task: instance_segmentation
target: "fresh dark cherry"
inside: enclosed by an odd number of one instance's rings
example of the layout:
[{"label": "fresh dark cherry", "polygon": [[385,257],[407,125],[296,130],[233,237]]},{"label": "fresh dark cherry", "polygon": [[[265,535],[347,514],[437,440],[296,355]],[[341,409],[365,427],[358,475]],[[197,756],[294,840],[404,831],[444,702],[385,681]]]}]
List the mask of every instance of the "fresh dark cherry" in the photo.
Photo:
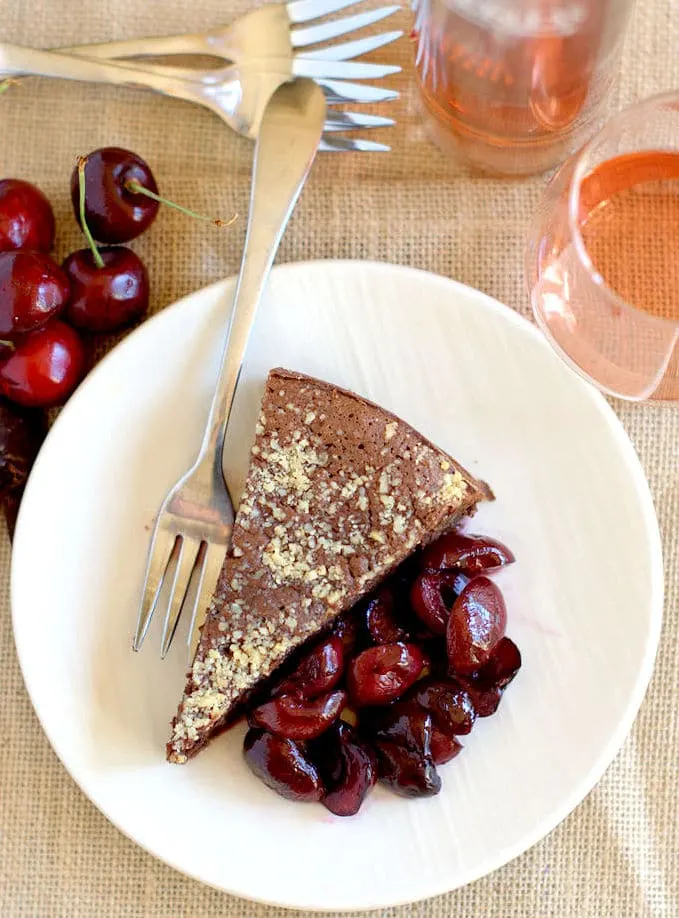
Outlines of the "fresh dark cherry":
[{"label": "fresh dark cherry", "polygon": [[42,412],[20,408],[3,399],[0,399],[0,497],[10,491],[22,488],[25,484],[32,465],[45,435],[45,417]]},{"label": "fresh dark cherry", "polygon": [[380,778],[395,791],[404,796],[430,796],[439,792],[441,784],[433,759],[431,747],[433,724],[431,716],[416,705],[400,703],[389,710],[377,721],[371,739],[377,751]]},{"label": "fresh dark cherry", "polygon": [[[157,215],[159,203],[140,193],[131,192],[127,186],[129,182],[135,182],[157,194],[158,188],[150,168],[142,158],[131,152],[117,147],[106,147],[94,151],[87,156],[85,166],[85,217],[92,236],[98,241],[107,244],[124,243],[137,237],[148,228]],[[75,167],[71,180],[71,193],[76,219],[80,224],[80,199],[78,166]]]},{"label": "fresh dark cherry", "polygon": [[244,753],[247,764],[256,776],[271,789],[290,800],[310,802],[319,801],[325,792],[317,768],[307,758],[298,745],[292,740],[270,734],[258,729],[250,729],[246,735],[244,742]]},{"label": "fresh dark cherry", "polygon": [[504,635],[506,624],[506,607],[502,594],[497,586],[486,577],[477,577],[469,582],[454,603],[447,625],[447,647],[450,666],[454,672],[462,675],[474,673],[488,660],[494,647]]},{"label": "fresh dark cherry", "polygon": [[450,669],[445,638],[429,635],[419,643],[428,660],[428,671],[427,675],[433,678],[448,678]]},{"label": "fresh dark cherry", "polygon": [[497,644],[485,664],[476,672],[467,677],[464,682],[478,716],[485,717],[494,714],[500,703],[506,687],[512,680],[521,666],[521,655],[518,648],[511,639],[504,637]]},{"label": "fresh dark cherry", "polygon": [[410,593],[411,606],[419,618],[434,635],[445,635],[451,608],[455,600],[469,580],[465,575],[453,571],[441,570],[435,570],[422,572],[413,584]]},{"label": "fresh dark cherry", "polygon": [[451,680],[428,680],[415,687],[413,698],[423,709],[431,714],[435,725],[447,735],[465,735],[471,731],[476,717],[476,712],[469,692],[460,684]]},{"label": "fresh dark cherry", "polygon": [[376,644],[389,644],[404,641],[407,636],[405,631],[398,622],[395,613],[395,603],[393,591],[387,587],[383,587],[376,595],[369,600],[365,609],[366,626],[372,640]]},{"label": "fresh dark cherry", "polygon": [[445,733],[434,725],[432,729],[431,744],[431,757],[435,765],[443,765],[450,761],[460,753],[463,747],[454,736],[450,736]]},{"label": "fresh dark cherry", "polygon": [[70,296],[70,284],[67,277],[48,255],[40,252],[23,251],[0,252],[0,336],[13,336],[32,331],[44,325],[64,308]]},{"label": "fresh dark cherry", "polygon": [[478,717],[486,717],[490,716],[496,712],[502,699],[504,689],[497,686],[484,687],[471,681],[467,681],[466,686],[472,700],[476,713]]},{"label": "fresh dark cherry", "polygon": [[431,755],[424,756],[418,752],[396,743],[377,740],[375,746],[377,751],[379,779],[398,794],[407,797],[425,797],[437,795],[441,788],[441,780]]},{"label": "fresh dark cherry", "polygon": [[368,736],[376,740],[398,744],[426,756],[430,754],[431,737],[433,722],[431,715],[416,704],[401,702],[387,709],[384,713],[373,720],[367,727]]},{"label": "fresh dark cherry", "polygon": [[[455,534],[439,546],[439,555],[420,553],[403,564],[379,591],[335,622],[331,634],[305,654],[270,692],[269,699],[249,714],[250,724],[267,728],[249,731],[250,743],[277,749],[284,743],[287,764],[292,757],[296,771],[315,767],[316,780],[306,787],[301,799],[318,799],[318,787],[325,788],[322,801],[334,814],[356,814],[375,779],[375,760],[381,781],[403,796],[429,796],[439,792],[441,783],[436,766],[451,761],[462,749],[458,737],[470,732],[476,718],[495,712],[505,689],[522,663],[517,646],[505,635],[506,611],[502,594],[487,577],[477,576],[478,570],[491,570],[514,559],[509,551],[495,541]],[[340,694],[343,675],[353,708],[338,703],[334,719],[328,724],[322,719],[329,697]],[[265,767],[262,779],[287,796],[297,799],[286,776],[282,783]],[[455,550],[460,567],[447,568]]]},{"label": "fresh dark cherry", "polygon": [[34,184],[18,179],[0,179],[0,252],[23,249],[48,253],[53,245],[55,233],[55,221],[52,208],[47,198]]},{"label": "fresh dark cherry", "polygon": [[346,723],[339,721],[315,743],[310,753],[319,770],[326,788],[323,802],[327,809],[339,816],[351,816],[358,812],[366,796],[377,780],[377,764],[375,752],[367,745],[358,739],[354,730]]},{"label": "fresh dark cherry", "polygon": [[336,635],[330,635],[306,654],[301,660],[291,674],[280,683],[276,690],[277,695],[287,694],[300,696],[307,699],[312,699],[333,689],[341,679],[344,668],[344,646],[340,637]]},{"label": "fresh dark cherry", "polygon": [[62,403],[74,389],[82,375],[85,362],[84,347],[76,331],[59,320],[54,320],[45,326],[26,335],[16,342],[14,351],[0,363],[0,393],[18,404],[31,407],[49,407]]},{"label": "fresh dark cherry", "polygon": [[127,247],[100,247],[99,253],[104,263],[104,267],[97,267],[91,249],[82,249],[69,255],[63,263],[63,269],[70,281],[72,293],[66,312],[67,321],[76,326],[94,332],[108,332],[128,325],[144,316],[147,311],[149,302],[149,282],[147,270],[138,255]]},{"label": "fresh dark cherry", "polygon": [[410,586],[422,569],[421,558],[423,552],[419,549],[405,559],[398,567],[390,577],[389,582],[395,594],[397,595],[402,592],[407,593]]},{"label": "fresh dark cherry", "polygon": [[515,560],[513,553],[501,542],[484,536],[474,535],[465,535],[457,531],[451,531],[438,539],[424,551],[422,558],[422,567],[432,569],[456,569],[470,575],[492,572]]},{"label": "fresh dark cherry", "polygon": [[426,664],[425,656],[419,647],[412,644],[394,643],[381,645],[367,649],[357,656],[350,664],[347,671],[347,685],[351,699],[358,706],[380,705],[387,704],[399,697],[412,686],[420,676]]},{"label": "fresh dark cherry", "polygon": [[294,695],[282,695],[264,703],[252,711],[250,718],[251,725],[292,740],[307,740],[320,736],[339,716],[347,700],[346,692],[338,690],[311,700],[304,699]]},{"label": "fresh dark cherry", "polygon": [[515,643],[505,635],[495,646],[484,666],[476,674],[476,682],[488,686],[493,685],[504,689],[513,679],[522,665],[521,653]]},{"label": "fresh dark cherry", "polygon": [[361,639],[360,626],[356,615],[350,610],[336,620],[333,626],[333,634],[339,637],[342,642],[346,659],[355,653]]},{"label": "fresh dark cherry", "polygon": [[4,510],[11,536],[13,531],[22,492],[33,463],[46,433],[46,420],[43,412],[32,409],[23,409],[13,405],[5,400],[0,398],[0,507]]}]

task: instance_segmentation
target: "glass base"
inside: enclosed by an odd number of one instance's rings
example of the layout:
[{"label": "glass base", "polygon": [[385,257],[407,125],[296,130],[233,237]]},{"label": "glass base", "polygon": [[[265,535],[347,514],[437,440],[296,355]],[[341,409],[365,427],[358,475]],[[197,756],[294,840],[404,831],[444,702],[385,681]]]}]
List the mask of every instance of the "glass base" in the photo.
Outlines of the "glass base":
[{"label": "glass base", "polygon": [[480,137],[459,122],[448,119],[443,124],[437,115],[432,112],[425,99],[420,96],[420,107],[427,136],[448,156],[455,159],[464,159],[476,169],[484,173],[500,177],[518,177],[544,174],[559,165],[582,145],[587,138],[597,130],[597,123],[591,123],[576,132],[534,141],[518,141],[486,134]]}]

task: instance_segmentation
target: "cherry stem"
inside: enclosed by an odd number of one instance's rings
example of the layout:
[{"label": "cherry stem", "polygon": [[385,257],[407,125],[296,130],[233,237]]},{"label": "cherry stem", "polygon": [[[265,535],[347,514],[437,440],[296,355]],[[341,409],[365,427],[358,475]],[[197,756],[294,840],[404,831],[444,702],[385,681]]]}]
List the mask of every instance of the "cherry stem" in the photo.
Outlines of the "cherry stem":
[{"label": "cherry stem", "polygon": [[6,78],[0,82],[0,94],[5,92],[13,85],[18,85],[19,81],[13,78]]},{"label": "cherry stem", "polygon": [[16,345],[12,341],[0,339],[0,349],[5,347],[13,351],[16,349]]},{"label": "cherry stem", "polygon": [[79,188],[79,212],[81,227],[90,248],[93,254],[94,261],[97,267],[101,269],[105,266],[104,262],[89,228],[86,220],[85,207],[86,189],[85,180],[85,169],[88,158],[80,156],[77,161]]},{"label": "cherry stem", "polygon": [[201,214],[160,196],[133,179],[131,179],[125,182],[125,188],[132,193],[144,195],[159,203],[167,205],[192,218],[204,221],[210,222],[219,227],[227,227],[234,224],[238,217],[237,212],[227,221],[212,218]]}]

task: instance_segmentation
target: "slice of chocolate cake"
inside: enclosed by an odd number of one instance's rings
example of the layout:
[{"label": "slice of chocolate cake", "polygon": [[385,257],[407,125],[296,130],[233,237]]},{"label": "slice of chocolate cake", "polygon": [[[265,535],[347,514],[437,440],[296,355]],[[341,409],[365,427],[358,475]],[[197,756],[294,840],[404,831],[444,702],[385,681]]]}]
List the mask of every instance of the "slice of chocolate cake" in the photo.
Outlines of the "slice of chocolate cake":
[{"label": "slice of chocolate cake", "polygon": [[300,644],[329,625],[386,576],[415,549],[431,541],[474,508],[479,500],[493,498],[489,489],[399,418],[353,393],[297,373],[276,368],[268,377],[243,497],[235,521],[232,544],[209,609],[167,749],[168,760],[181,763],[196,753],[222,728],[239,703],[261,681],[267,678]]}]

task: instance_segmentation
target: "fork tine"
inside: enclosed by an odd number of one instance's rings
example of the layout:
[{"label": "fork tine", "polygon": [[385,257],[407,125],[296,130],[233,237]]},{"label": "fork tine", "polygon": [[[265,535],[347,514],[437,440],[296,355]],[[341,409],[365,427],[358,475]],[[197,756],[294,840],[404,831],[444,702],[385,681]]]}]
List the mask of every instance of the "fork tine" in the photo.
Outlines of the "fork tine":
[{"label": "fork tine", "polygon": [[302,58],[294,58],[292,65],[293,74],[297,77],[305,77],[315,80],[320,78],[352,80],[373,79],[379,79],[400,72],[400,66],[392,65],[382,65],[373,63],[315,60],[309,60]]},{"label": "fork tine", "polygon": [[[192,643],[192,638],[196,630],[195,626],[198,608],[203,591],[206,569],[206,559],[208,548],[208,544],[204,539],[200,544],[195,564],[182,606],[180,615],[185,621],[188,616],[189,624],[187,634],[187,642],[190,647]],[[205,597],[205,608],[207,609],[212,594]],[[195,654],[195,644],[194,646],[190,662]]]},{"label": "fork tine", "polygon": [[396,30],[336,45],[331,45],[312,51],[306,51],[303,55],[305,60],[316,59],[339,61],[349,60],[371,52],[392,42],[403,36],[403,31]]},{"label": "fork tine", "polygon": [[297,48],[326,41],[358,30],[364,27],[381,21],[400,9],[399,5],[391,5],[341,19],[305,28],[298,28],[290,30],[290,40],[293,48]]},{"label": "fork tine", "polygon": [[175,537],[156,527],[150,546],[137,624],[132,646],[134,651],[140,650],[149,628],[159,597],[169,563],[174,554],[176,546]]},{"label": "fork tine", "polygon": [[224,546],[203,542],[200,547],[198,558],[193,574],[192,579],[185,601],[189,622],[187,645],[189,652],[189,661],[193,660],[204,618],[215,590],[225,555]]},{"label": "fork tine", "polygon": [[313,20],[342,10],[361,1],[359,0],[294,0],[286,4],[286,10],[289,18],[292,23],[298,23]]},{"label": "fork tine", "polygon": [[329,141],[322,139],[319,148],[320,151],[331,152],[388,152],[391,148],[387,145],[372,141],[362,140],[356,140],[338,137]]},{"label": "fork tine", "polygon": [[187,593],[191,575],[195,565],[199,544],[194,540],[182,535],[178,552],[173,553],[172,561],[168,566],[166,576],[171,577],[171,585],[163,625],[161,641],[161,659],[165,658],[174,637],[185,597]]},{"label": "fork tine", "polygon": [[369,128],[390,127],[396,123],[393,119],[375,115],[346,112],[337,112],[327,116],[324,126],[324,132],[330,133],[331,132]]},{"label": "fork tine", "polygon": [[317,82],[324,88],[327,103],[368,102],[380,102],[393,100],[399,98],[399,93],[396,91],[363,84],[339,80],[318,78]]}]

